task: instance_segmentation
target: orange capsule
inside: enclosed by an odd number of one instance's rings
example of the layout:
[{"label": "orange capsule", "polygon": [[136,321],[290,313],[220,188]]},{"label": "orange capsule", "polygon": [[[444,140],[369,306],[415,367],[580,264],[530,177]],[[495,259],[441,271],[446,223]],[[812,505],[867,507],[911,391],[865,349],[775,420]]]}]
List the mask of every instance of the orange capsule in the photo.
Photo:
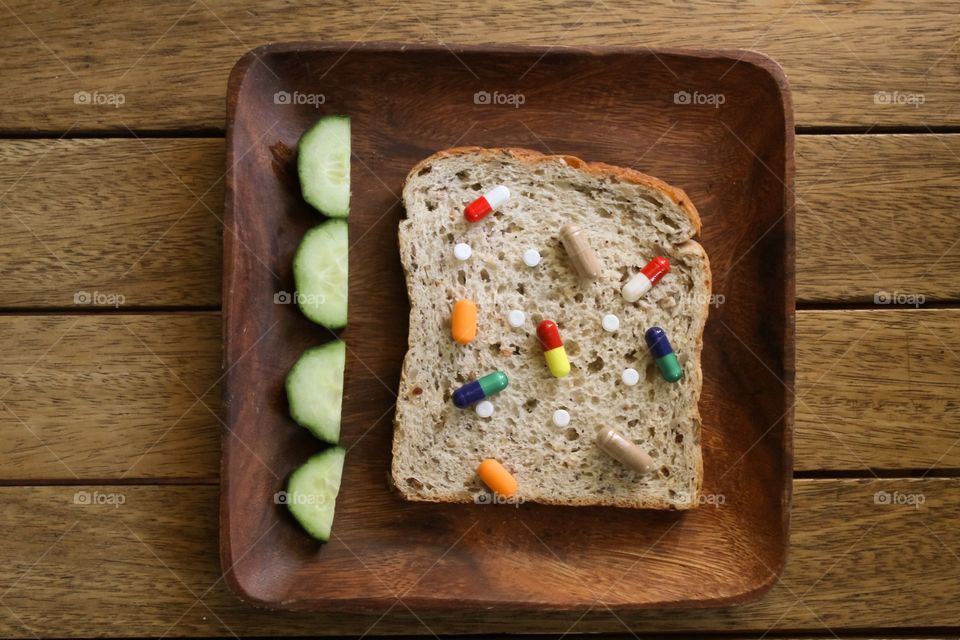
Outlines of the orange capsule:
[{"label": "orange capsule", "polygon": [[494,459],[485,459],[477,469],[477,474],[481,479],[491,490],[504,497],[511,497],[516,493],[518,486],[515,479],[500,462]]},{"label": "orange capsule", "polygon": [[474,302],[468,299],[461,299],[456,302],[453,308],[451,318],[451,334],[453,339],[458,343],[464,345],[468,344],[475,339],[477,332],[477,308]]}]

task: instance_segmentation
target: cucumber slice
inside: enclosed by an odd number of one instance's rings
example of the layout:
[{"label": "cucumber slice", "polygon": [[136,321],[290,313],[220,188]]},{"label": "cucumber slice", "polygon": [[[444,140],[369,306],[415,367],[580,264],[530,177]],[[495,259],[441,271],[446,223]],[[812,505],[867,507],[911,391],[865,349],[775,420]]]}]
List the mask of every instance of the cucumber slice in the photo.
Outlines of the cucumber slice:
[{"label": "cucumber slice", "polygon": [[291,417],[299,424],[308,429],[319,439],[335,445],[339,440],[345,359],[345,344],[341,341],[334,341],[318,347],[312,348],[304,352],[288,373],[285,383]]},{"label": "cucumber slice", "polygon": [[286,499],[289,510],[302,526],[312,537],[325,542],[329,540],[335,512],[335,503],[340,487],[345,456],[345,450],[341,447],[334,447],[312,457],[292,474],[288,482]]},{"label": "cucumber slice", "polygon": [[348,224],[342,220],[329,220],[306,233],[294,257],[293,266],[298,305],[305,316],[314,322],[332,329],[345,327],[347,323],[348,281]]},{"label": "cucumber slice", "polygon": [[301,189],[304,199],[322,213],[332,217],[347,217],[349,212],[351,140],[350,118],[346,116],[325,116],[302,136],[299,143],[298,160],[298,167]]}]

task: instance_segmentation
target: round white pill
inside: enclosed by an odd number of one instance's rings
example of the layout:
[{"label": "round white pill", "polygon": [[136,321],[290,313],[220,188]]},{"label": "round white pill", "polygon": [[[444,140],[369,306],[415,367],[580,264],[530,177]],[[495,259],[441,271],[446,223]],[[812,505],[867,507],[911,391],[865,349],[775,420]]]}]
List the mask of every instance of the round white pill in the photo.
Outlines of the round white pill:
[{"label": "round white pill", "polygon": [[457,259],[461,261],[465,261],[471,257],[472,253],[472,249],[468,244],[464,243],[457,243],[454,248],[454,255]]},{"label": "round white pill", "polygon": [[553,413],[553,422],[557,427],[564,428],[568,426],[570,422],[570,416],[567,410],[559,409]]},{"label": "round white pill", "polygon": [[489,401],[483,400],[476,405],[475,410],[478,416],[482,418],[488,418],[492,416],[494,412],[494,408],[493,404]]},{"label": "round white pill", "polygon": [[538,265],[541,260],[541,256],[539,252],[535,249],[529,249],[523,252],[523,262],[529,267],[534,267]]},{"label": "round white pill", "polygon": [[625,368],[622,374],[622,380],[625,385],[632,386],[636,385],[639,381],[640,377],[638,371],[632,368]]},{"label": "round white pill", "polygon": [[605,331],[610,332],[614,332],[619,329],[620,323],[618,317],[612,314],[606,314],[602,319],[602,326]]},{"label": "round white pill", "polygon": [[522,326],[525,322],[525,315],[523,311],[517,309],[509,311],[507,318],[509,323],[511,327],[518,328]]}]

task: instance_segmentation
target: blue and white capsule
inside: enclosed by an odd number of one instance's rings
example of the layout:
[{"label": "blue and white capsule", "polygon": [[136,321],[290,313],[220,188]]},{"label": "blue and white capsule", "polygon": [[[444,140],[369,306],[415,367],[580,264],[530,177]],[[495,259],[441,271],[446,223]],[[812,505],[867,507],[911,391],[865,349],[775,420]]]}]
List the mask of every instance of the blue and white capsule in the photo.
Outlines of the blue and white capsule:
[{"label": "blue and white capsule", "polygon": [[645,331],[645,340],[664,380],[673,383],[681,379],[683,375],[683,370],[663,329],[655,326]]}]

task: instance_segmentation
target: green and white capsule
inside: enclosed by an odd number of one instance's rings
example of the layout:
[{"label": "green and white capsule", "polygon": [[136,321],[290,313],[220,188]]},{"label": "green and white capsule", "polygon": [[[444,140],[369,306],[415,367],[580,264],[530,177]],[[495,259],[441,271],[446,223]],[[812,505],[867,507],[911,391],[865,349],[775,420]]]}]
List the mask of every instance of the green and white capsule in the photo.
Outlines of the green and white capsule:
[{"label": "green and white capsule", "polygon": [[659,327],[652,327],[645,332],[645,340],[653,358],[654,358],[664,380],[672,383],[680,380],[683,375],[683,371],[664,330]]}]

